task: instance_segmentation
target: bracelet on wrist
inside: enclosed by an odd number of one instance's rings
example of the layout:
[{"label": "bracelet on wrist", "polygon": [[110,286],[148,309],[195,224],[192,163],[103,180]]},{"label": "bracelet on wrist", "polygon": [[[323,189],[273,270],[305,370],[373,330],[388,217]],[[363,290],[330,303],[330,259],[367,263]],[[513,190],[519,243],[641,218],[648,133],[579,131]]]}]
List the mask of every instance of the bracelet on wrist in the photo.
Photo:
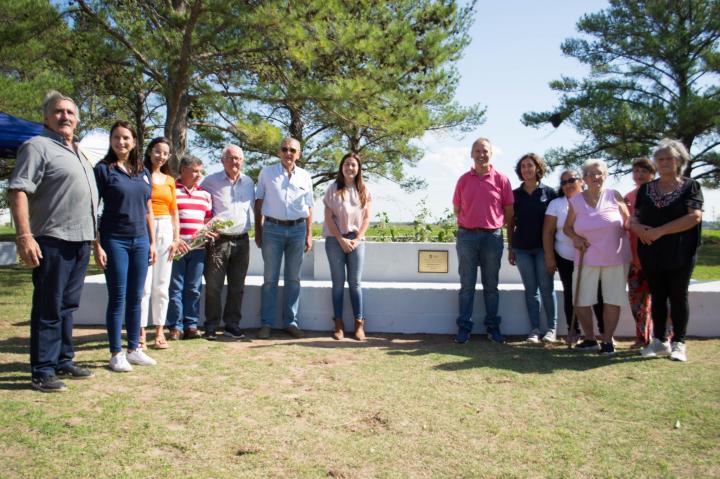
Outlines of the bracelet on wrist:
[{"label": "bracelet on wrist", "polygon": [[33,234],[31,233],[28,233],[26,234],[17,235],[16,237],[16,240],[19,240],[28,237],[33,237]]}]

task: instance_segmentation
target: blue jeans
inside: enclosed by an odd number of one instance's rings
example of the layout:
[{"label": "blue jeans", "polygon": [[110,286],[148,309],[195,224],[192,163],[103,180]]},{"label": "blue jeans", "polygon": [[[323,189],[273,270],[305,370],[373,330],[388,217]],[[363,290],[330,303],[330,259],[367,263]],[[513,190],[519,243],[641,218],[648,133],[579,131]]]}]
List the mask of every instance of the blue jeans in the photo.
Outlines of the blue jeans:
[{"label": "blue jeans", "polygon": [[489,231],[473,230],[459,228],[456,241],[456,249],[459,263],[458,268],[461,284],[459,295],[459,315],[457,319],[458,327],[468,331],[472,331],[473,325],[472,316],[477,278],[477,267],[481,268],[481,278],[486,315],[484,323],[488,330],[499,329],[501,319],[498,315],[499,295],[498,288],[500,267],[503,249],[503,237],[501,229]]},{"label": "blue jeans", "polygon": [[346,278],[346,268],[350,299],[355,320],[364,319],[363,310],[363,296],[361,286],[361,279],[364,260],[365,242],[361,240],[356,249],[349,253],[344,253],[336,237],[326,237],[325,248],[328,259],[332,283],[332,299],[334,314],[334,319],[342,319],[343,315],[344,285]]},{"label": "blue jeans", "polygon": [[128,237],[105,235],[101,237],[101,244],[107,255],[107,266],[105,270],[105,274],[108,293],[108,303],[106,315],[106,323],[111,354],[122,351],[122,326],[124,317],[129,351],[138,348],[140,331],[141,309],[141,304],[149,260],[149,241],[148,236]]},{"label": "blue jeans", "polygon": [[521,276],[525,291],[525,302],[532,330],[540,330],[540,311],[541,297],[546,316],[547,329],[556,329],[557,317],[557,303],[554,288],[553,275],[547,272],[545,268],[544,251],[541,247],[536,249],[515,249],[516,264]]},{"label": "blue jeans", "polygon": [[200,305],[202,290],[202,280],[205,258],[205,249],[197,249],[189,252],[173,263],[169,291],[169,303],[166,324],[168,328],[182,330],[191,328],[197,329],[200,315]]},{"label": "blue jeans", "polygon": [[297,326],[297,313],[299,305],[300,287],[300,274],[306,238],[306,226],[304,222],[291,226],[286,226],[265,222],[262,231],[262,255],[264,263],[264,281],[261,292],[261,321],[263,325],[272,327],[277,319],[277,307],[278,285],[281,264],[284,255],[285,264],[283,277],[284,283],[283,306],[282,310],[283,324],[285,328],[293,325]]},{"label": "blue jeans", "polygon": [[32,377],[40,379],[54,375],[57,369],[70,365],[74,357],[72,338],[73,324],[73,313],[78,309],[90,252],[89,242],[71,242],[45,236],[35,238],[43,255],[39,266],[33,270],[32,276],[34,288],[33,292],[30,327],[31,337],[30,358]]}]

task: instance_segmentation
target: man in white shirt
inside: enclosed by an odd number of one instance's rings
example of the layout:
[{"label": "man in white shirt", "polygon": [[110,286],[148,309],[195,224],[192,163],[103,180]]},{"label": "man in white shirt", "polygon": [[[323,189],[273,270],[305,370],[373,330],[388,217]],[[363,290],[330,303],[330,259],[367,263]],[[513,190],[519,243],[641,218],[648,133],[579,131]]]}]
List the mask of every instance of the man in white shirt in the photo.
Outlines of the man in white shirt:
[{"label": "man in white shirt", "polygon": [[[221,317],[225,324],[224,335],[233,339],[245,338],[239,328],[244,287],[249,261],[249,245],[248,232],[251,226],[251,213],[255,198],[253,180],[242,173],[244,158],[243,150],[237,145],[228,145],[222,150],[221,159],[224,169],[205,178],[201,187],[212,195],[212,216],[233,221],[235,225],[222,231],[214,241],[206,247],[205,269],[204,274],[206,283],[204,337],[209,340],[216,340]],[[222,308],[222,291],[226,275],[228,282],[227,297],[224,312]]]},{"label": "man in white shirt", "polygon": [[295,138],[286,138],[282,140],[279,153],[280,163],[264,167],[258,178],[255,206],[255,239],[257,246],[261,248],[264,262],[264,280],[261,296],[261,320],[262,324],[257,337],[264,340],[270,337],[271,329],[277,318],[277,297],[280,268],[283,257],[285,258],[283,308],[282,313],[284,327],[291,336],[299,338],[304,336],[297,322],[300,291],[300,272],[304,252],[309,251],[312,245],[312,227],[313,187],[311,175],[296,164],[301,154],[300,144]]}]

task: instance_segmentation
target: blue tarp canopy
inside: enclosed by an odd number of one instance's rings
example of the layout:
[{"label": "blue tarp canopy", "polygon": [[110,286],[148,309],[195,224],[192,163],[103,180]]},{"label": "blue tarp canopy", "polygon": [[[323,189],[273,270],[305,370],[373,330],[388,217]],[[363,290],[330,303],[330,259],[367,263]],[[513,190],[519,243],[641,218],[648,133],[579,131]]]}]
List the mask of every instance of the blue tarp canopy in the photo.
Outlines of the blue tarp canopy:
[{"label": "blue tarp canopy", "polygon": [[21,144],[30,138],[41,133],[44,125],[37,123],[17,118],[4,112],[0,112],[0,156],[6,156],[14,157]]}]

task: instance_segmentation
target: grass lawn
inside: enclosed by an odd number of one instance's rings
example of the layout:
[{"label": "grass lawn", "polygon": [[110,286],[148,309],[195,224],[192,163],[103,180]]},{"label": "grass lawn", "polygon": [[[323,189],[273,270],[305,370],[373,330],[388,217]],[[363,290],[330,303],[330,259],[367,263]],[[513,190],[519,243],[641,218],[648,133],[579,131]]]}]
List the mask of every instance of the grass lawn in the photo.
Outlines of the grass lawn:
[{"label": "grass lawn", "polygon": [[29,390],[28,317],[31,290],[29,269],[0,267],[0,439],[3,461],[0,477],[148,477],[247,478],[268,477],[568,477],[720,477],[720,340],[690,340],[688,364],[661,359],[644,361],[627,351],[628,342],[620,343],[623,353],[613,358],[576,354],[561,347],[531,347],[518,342],[498,346],[476,336],[467,345],[455,346],[447,336],[371,335],[366,345],[347,340],[338,342],[319,334],[295,341],[276,333],[271,341],[209,342],[202,340],[172,343],[169,350],[149,352],[160,364],[121,375],[107,370],[107,341],[103,329],[76,329],[77,362],[94,370],[96,378],[70,383],[67,393],[43,394]]}]

